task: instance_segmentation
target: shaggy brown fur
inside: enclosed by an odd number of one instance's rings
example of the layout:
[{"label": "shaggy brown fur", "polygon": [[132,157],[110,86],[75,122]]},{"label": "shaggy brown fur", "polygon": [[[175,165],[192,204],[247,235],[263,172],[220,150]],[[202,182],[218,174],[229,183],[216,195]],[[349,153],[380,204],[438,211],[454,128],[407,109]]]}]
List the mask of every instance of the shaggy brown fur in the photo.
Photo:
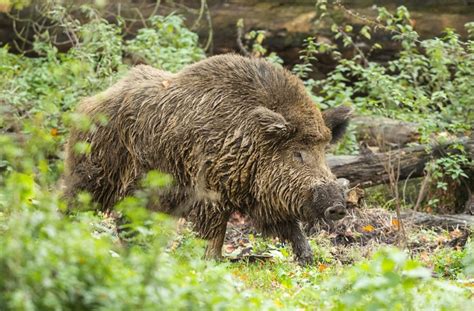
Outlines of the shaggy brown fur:
[{"label": "shaggy brown fur", "polygon": [[[258,229],[291,242],[296,256],[302,264],[312,262],[312,253],[298,222],[325,216],[331,219],[341,218],[345,212],[343,188],[338,184],[325,162],[324,151],[331,138],[331,128],[337,130],[333,137],[340,137],[351,111],[347,108],[339,108],[325,114],[326,120],[308,96],[301,81],[286,70],[274,66],[263,60],[245,58],[234,54],[212,57],[187,67],[175,75],[146,66],[136,66],[127,76],[104,92],[83,101],[77,111],[94,118],[105,114],[109,122],[88,132],[72,131],[67,148],[66,173],[67,196],[71,198],[79,191],[88,191],[103,208],[108,209],[125,196],[131,194],[137,189],[139,181],[148,170],[157,170],[171,174],[174,178],[174,186],[161,196],[156,210],[192,219],[200,236],[210,240],[207,251],[207,257],[220,257],[228,216],[236,209],[251,216]],[[91,151],[88,155],[73,153],[73,146],[82,140],[91,144]]]}]

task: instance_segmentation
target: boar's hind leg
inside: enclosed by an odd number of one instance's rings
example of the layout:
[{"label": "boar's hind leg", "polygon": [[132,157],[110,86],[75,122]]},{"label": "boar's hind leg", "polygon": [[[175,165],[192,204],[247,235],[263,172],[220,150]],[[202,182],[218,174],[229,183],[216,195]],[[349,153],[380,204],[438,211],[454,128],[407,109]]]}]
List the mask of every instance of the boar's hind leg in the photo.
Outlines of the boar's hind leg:
[{"label": "boar's hind leg", "polygon": [[193,208],[192,222],[194,223],[194,230],[204,239],[209,240],[205,252],[205,259],[222,259],[222,248],[225,236],[227,224],[230,214],[230,212],[224,209],[219,203],[211,202],[204,202],[197,202]]},{"label": "boar's hind leg", "polygon": [[313,263],[314,258],[313,253],[306,237],[299,223],[297,222],[290,222],[288,223],[280,224],[275,228],[277,236],[281,239],[285,241],[289,241],[291,243],[292,247],[295,257],[299,264],[304,265],[308,265]]}]

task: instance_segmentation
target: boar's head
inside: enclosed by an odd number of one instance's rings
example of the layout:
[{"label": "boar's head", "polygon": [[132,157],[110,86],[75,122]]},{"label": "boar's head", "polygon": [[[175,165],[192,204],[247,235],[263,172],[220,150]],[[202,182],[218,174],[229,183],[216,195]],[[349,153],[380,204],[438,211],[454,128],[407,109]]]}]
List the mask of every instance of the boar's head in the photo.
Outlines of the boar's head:
[{"label": "boar's head", "polygon": [[[320,218],[331,220],[337,220],[343,218],[346,214],[345,196],[349,182],[345,179],[337,179],[331,172],[325,160],[325,152],[327,147],[342,137],[347,127],[352,109],[342,106],[330,109],[322,113],[312,105],[307,104],[294,109],[294,113],[286,111],[281,113],[262,107],[255,109],[252,117],[257,119],[259,126],[260,140],[258,166],[255,181],[254,197],[262,204],[262,212],[273,218],[276,213],[280,218],[296,216],[299,220],[310,221]],[[270,209],[277,210],[274,214]]]}]

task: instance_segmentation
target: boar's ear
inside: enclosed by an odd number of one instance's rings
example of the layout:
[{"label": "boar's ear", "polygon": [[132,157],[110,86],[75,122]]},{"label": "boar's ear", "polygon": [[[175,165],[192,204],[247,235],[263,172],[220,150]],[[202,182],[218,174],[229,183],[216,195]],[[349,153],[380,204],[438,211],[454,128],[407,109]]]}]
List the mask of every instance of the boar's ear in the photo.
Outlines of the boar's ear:
[{"label": "boar's ear", "polygon": [[351,117],[353,110],[351,107],[343,106],[340,106],[323,111],[322,115],[326,125],[331,131],[332,137],[331,144],[336,142],[343,137],[348,126],[350,117]]},{"label": "boar's ear", "polygon": [[251,111],[252,118],[257,121],[262,129],[265,133],[273,136],[288,137],[292,132],[292,128],[291,126],[282,115],[267,108],[260,106]]}]

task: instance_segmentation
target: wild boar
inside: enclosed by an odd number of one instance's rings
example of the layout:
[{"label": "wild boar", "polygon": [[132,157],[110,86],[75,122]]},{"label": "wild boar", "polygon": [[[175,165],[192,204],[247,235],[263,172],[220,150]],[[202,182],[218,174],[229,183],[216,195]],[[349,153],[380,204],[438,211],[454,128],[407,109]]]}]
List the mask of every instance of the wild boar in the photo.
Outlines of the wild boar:
[{"label": "wild boar", "polygon": [[[351,108],[341,106],[321,113],[308,95],[302,81],[285,69],[277,67],[262,59],[254,59],[231,54],[211,57],[189,66],[174,74],[143,65],[135,67],[121,80],[101,94],[85,99],[77,110],[93,119],[100,115],[108,116],[108,124],[99,124],[91,131],[72,130],[66,149],[66,196],[72,198],[80,191],[86,191],[105,209],[109,209],[125,196],[133,194],[139,187],[141,178],[150,170],[158,170],[173,176],[174,184],[161,194],[153,209],[192,220],[199,235],[209,241],[206,251],[207,258],[220,258],[228,219],[232,212],[237,211],[249,215],[258,230],[291,243],[296,259],[302,264],[310,264],[314,258],[299,222],[323,218],[337,220],[345,216],[345,182],[337,179],[331,172],[325,161],[325,151],[328,145],[341,137],[346,129],[351,113]],[[83,140],[92,146],[89,154],[74,153],[74,145]]]}]

